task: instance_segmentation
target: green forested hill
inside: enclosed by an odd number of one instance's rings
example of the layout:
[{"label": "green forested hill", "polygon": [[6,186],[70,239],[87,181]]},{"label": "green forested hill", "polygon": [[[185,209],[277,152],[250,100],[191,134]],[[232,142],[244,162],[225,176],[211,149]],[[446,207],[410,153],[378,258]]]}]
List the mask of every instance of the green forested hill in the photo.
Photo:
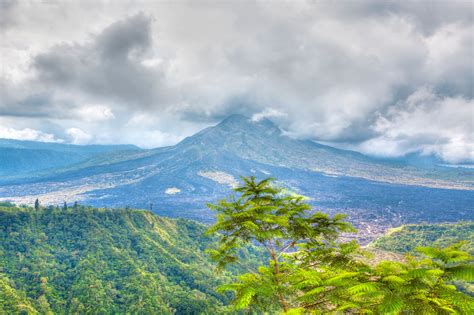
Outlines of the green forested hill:
[{"label": "green forested hill", "polygon": [[412,252],[416,247],[423,246],[445,247],[451,245],[460,241],[464,241],[463,249],[474,254],[474,222],[460,222],[458,223],[430,224],[415,224],[405,225],[391,230],[384,236],[374,241],[370,246],[380,249],[393,252]]},{"label": "green forested hill", "polygon": [[227,299],[215,293],[215,289],[228,275],[215,275],[213,266],[203,251],[211,240],[203,235],[206,226],[183,219],[174,220],[162,218],[145,211],[96,209],[81,207],[36,209],[0,206],[0,313],[16,313],[20,311],[46,313],[116,313],[163,314],[171,313],[188,314],[204,313],[213,314],[221,310]]},{"label": "green forested hill", "polygon": [[[214,266],[203,250],[214,240],[203,235],[206,226],[184,219],[165,219],[146,211],[122,209],[116,210],[91,208],[82,206],[65,208],[51,207],[38,209],[0,204],[0,314],[151,314],[214,314],[226,312],[228,297],[217,294],[214,289],[221,284],[230,281],[231,273],[215,274]],[[411,251],[418,246],[447,246],[461,239],[468,240],[466,249],[473,251],[474,222],[463,222],[455,224],[431,224],[407,225],[394,230],[371,245],[376,248],[397,252]],[[247,247],[245,264],[257,266],[260,255]],[[248,268],[239,267],[238,272]],[[465,292],[473,292],[468,287]]]}]

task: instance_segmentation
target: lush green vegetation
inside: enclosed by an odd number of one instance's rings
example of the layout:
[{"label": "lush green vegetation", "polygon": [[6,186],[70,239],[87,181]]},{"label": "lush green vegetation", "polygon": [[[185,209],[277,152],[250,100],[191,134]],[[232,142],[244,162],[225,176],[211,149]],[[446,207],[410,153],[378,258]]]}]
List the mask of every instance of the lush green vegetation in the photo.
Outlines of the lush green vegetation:
[{"label": "lush green vegetation", "polygon": [[270,258],[268,264],[260,266],[257,270],[240,275],[237,281],[221,286],[220,292],[234,292],[233,306],[237,310],[247,310],[259,313],[268,312],[291,314],[363,313],[370,314],[474,314],[474,299],[458,290],[453,281],[474,281],[473,257],[460,249],[457,245],[442,249],[427,247],[417,249],[424,258],[418,259],[408,256],[406,262],[383,262],[373,266],[363,263],[362,253],[354,242],[342,243],[336,241],[339,233],[353,230],[344,220],[343,214],[332,217],[322,213],[309,213],[310,208],[300,196],[289,195],[272,185],[270,178],[259,182],[253,177],[243,179],[245,184],[235,189],[237,195],[211,206],[218,214],[217,221],[207,232],[211,234],[219,233],[219,240],[209,252],[221,268],[239,261],[238,251],[249,244],[257,243],[267,250]]},{"label": "lush green vegetation", "polygon": [[415,224],[405,225],[391,230],[384,236],[373,242],[370,246],[376,248],[384,250],[403,253],[412,251],[417,247],[423,246],[444,247],[463,241],[462,249],[474,254],[474,222],[458,222],[460,223],[430,224]]},{"label": "lush green vegetation", "polygon": [[211,314],[225,312],[223,307],[229,299],[215,292],[215,288],[230,278],[229,273],[216,275],[212,263],[204,251],[211,241],[210,237],[204,236],[205,226],[191,221],[182,219],[176,220],[162,218],[145,211],[96,209],[79,206],[38,208],[16,207],[3,202],[0,206],[0,314],[31,313],[90,313],[113,314],[126,313],[151,314],[167,314],[171,313],[188,314],[206,313]]},{"label": "lush green vegetation", "polygon": [[[473,256],[462,249],[470,249],[470,243],[449,246],[443,249],[428,247],[417,248],[418,256],[409,256],[403,261],[368,264],[368,253],[361,250],[355,242],[341,243],[338,238],[341,232],[350,232],[354,230],[344,219],[344,215],[329,216],[320,212],[313,213],[303,197],[275,187],[270,179],[259,181],[252,177],[243,179],[243,185],[235,189],[236,195],[209,206],[217,212],[217,221],[211,228],[185,219],[165,219],[146,211],[123,209],[110,210],[79,206],[43,207],[38,200],[33,209],[0,202],[0,314],[123,314],[217,314],[234,312],[304,314],[361,314],[474,314],[474,301],[465,282],[474,281]],[[433,244],[444,246],[463,239],[472,239],[472,224],[461,223],[456,227],[418,230],[403,234],[398,242],[410,241],[410,233],[421,236],[400,251],[412,250],[415,246]],[[397,250],[389,241],[380,242],[388,249]],[[393,231],[391,237],[412,226]],[[217,261],[218,273],[212,260]]]}]

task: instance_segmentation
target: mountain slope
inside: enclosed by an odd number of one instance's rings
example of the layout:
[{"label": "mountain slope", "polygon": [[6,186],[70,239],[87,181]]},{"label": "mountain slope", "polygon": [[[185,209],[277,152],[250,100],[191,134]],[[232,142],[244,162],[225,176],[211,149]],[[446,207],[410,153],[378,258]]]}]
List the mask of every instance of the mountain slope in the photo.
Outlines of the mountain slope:
[{"label": "mountain slope", "polygon": [[[232,115],[217,125],[206,129],[184,140],[173,147],[136,151],[137,147],[129,146],[76,146],[57,144],[48,144],[62,149],[60,150],[48,148],[48,151],[63,152],[72,152],[76,154],[87,154],[91,155],[96,154],[96,158],[70,168],[61,169],[56,166],[50,167],[56,169],[53,173],[69,173],[86,168],[100,165],[127,162],[132,164],[144,157],[150,157],[151,162],[158,162],[169,157],[178,157],[188,154],[198,159],[209,156],[218,155],[233,155],[238,158],[278,167],[294,168],[322,173],[333,176],[347,176],[397,184],[457,189],[474,189],[473,170],[465,168],[460,169],[438,166],[433,163],[422,163],[417,167],[416,159],[412,156],[405,161],[401,159],[390,160],[372,158],[352,151],[342,150],[309,141],[296,140],[284,135],[277,126],[267,119],[255,123],[242,115]],[[116,154],[110,154],[102,157],[96,153],[123,151]],[[0,148],[4,147],[0,140]],[[44,149],[35,147],[35,150]]]},{"label": "mountain slope", "polygon": [[16,176],[28,173],[46,170],[51,170],[75,164],[105,153],[126,151],[127,152],[139,150],[138,147],[131,145],[92,145],[84,146],[54,143],[0,139],[0,176]]},{"label": "mountain slope", "polygon": [[204,236],[205,226],[186,220],[173,220],[158,217],[146,211],[93,209],[83,207],[64,209],[52,207],[38,210],[0,205],[0,271],[0,313],[32,308],[41,313],[52,311],[56,313],[100,313],[121,314],[126,313],[169,314],[175,312],[180,314],[217,313],[228,300],[214,292],[215,287],[228,278],[229,274],[215,275],[212,265],[204,251],[211,239]]},{"label": "mountain slope", "polygon": [[461,219],[473,220],[474,191],[472,185],[474,170],[431,166],[426,168],[412,166],[401,161],[376,160],[355,152],[340,150],[308,141],[295,140],[286,136],[269,120],[254,122],[243,116],[230,116],[218,125],[204,130],[186,139],[174,146],[148,150],[125,152],[113,152],[95,157],[83,162],[39,174],[30,174],[26,177],[0,181],[0,199],[30,204],[38,197],[44,205],[78,201],[96,206],[151,208],[160,215],[190,218],[206,222],[213,221],[213,215],[204,205],[228,195],[240,176],[254,175],[261,178],[271,176],[278,178],[287,189],[306,195],[314,206],[329,212],[346,212],[361,231],[361,235],[371,238],[384,232],[386,228],[408,223],[457,221]]},{"label": "mountain slope", "polygon": [[20,290],[14,288],[15,285],[13,281],[8,278],[1,273],[0,274],[0,311],[5,314],[38,314],[38,312],[33,305],[35,303],[27,297],[25,293]]},{"label": "mountain slope", "polygon": [[310,141],[295,140],[284,135],[277,126],[267,119],[254,123],[244,116],[232,115],[218,125],[204,130],[178,144],[178,148],[194,148],[205,154],[216,152],[232,152],[241,158],[275,166],[301,169],[324,173],[329,175],[348,176],[391,183],[420,185],[430,187],[466,189],[473,189],[474,180],[469,175],[473,175],[474,171],[466,170],[461,171],[444,167],[439,167],[431,165],[427,168],[415,167],[400,160],[374,159],[355,152],[333,148]]}]

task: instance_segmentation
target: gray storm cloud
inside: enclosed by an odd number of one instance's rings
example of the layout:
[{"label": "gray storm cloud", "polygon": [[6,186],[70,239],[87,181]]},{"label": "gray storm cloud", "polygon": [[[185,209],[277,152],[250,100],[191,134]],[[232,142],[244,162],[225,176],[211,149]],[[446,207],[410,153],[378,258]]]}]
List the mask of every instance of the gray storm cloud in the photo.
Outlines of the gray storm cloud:
[{"label": "gray storm cloud", "polygon": [[412,152],[436,155],[451,163],[474,161],[473,42],[473,9],[470,1],[369,1],[356,2],[288,2],[201,2],[157,3],[132,1],[84,3],[51,2],[46,4],[9,1],[3,14],[2,31],[3,70],[1,79],[0,136],[26,135],[79,143],[93,142],[106,143],[129,142],[148,147],[172,144],[184,137],[232,113],[239,113],[257,117],[270,116],[291,136],[333,143],[377,156],[398,156]]},{"label": "gray storm cloud", "polygon": [[157,69],[149,69],[140,62],[151,48],[151,42],[150,19],[142,14],[138,14],[127,19],[116,22],[109,26],[96,36],[86,43],[63,43],[52,48],[46,52],[35,56],[33,60],[33,67],[37,74],[38,80],[47,85],[59,90],[64,89],[120,104],[129,104],[133,106],[148,106],[154,103],[160,104],[162,100],[159,91],[164,84],[162,73]]}]

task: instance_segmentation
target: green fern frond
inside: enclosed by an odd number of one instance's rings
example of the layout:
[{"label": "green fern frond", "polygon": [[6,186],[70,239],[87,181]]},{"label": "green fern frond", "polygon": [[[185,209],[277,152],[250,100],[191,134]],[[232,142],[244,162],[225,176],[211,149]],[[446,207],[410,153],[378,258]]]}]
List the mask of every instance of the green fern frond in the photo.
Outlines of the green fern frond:
[{"label": "green fern frond", "polygon": [[401,311],[403,310],[404,304],[403,299],[397,296],[390,295],[387,295],[379,306],[379,310],[384,314],[397,314]]},{"label": "green fern frond", "polygon": [[458,266],[447,268],[446,269],[447,274],[451,276],[452,278],[467,281],[474,281],[474,265],[460,265],[462,266]]},{"label": "green fern frond", "polygon": [[349,288],[348,289],[349,294],[357,294],[363,292],[374,292],[378,290],[379,290],[379,286],[377,284],[370,282],[366,283],[363,283],[353,286]]},{"label": "green fern frond", "polygon": [[407,281],[398,276],[394,275],[392,275],[384,277],[380,280],[383,282],[399,284],[402,284],[406,282]]},{"label": "green fern frond", "polygon": [[247,288],[247,289],[240,293],[236,298],[234,302],[234,305],[235,309],[240,310],[238,309],[243,309],[249,306],[252,300],[252,299],[256,292],[253,288]]},{"label": "green fern frond", "polygon": [[360,273],[356,272],[342,272],[337,275],[337,276],[327,279],[325,282],[326,285],[335,285],[340,284],[340,280],[357,276]]}]

